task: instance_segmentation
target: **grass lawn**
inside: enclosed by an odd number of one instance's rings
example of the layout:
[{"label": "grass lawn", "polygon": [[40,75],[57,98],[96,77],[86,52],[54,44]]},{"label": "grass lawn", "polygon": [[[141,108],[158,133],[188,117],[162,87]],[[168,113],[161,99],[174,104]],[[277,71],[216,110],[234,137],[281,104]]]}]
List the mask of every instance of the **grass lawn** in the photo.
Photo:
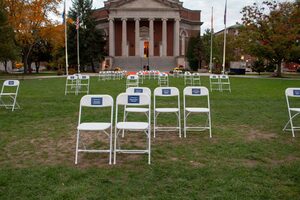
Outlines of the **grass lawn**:
[{"label": "grass lawn", "polygon": [[[65,78],[48,79],[22,80],[18,100],[23,109],[12,112],[0,107],[0,199],[130,199],[265,199],[285,199],[292,200],[300,199],[300,133],[296,131],[296,138],[292,138],[291,133],[284,133],[282,129],[288,118],[284,92],[287,87],[300,87],[299,80],[288,80],[231,78],[232,93],[224,92],[211,92],[211,103],[213,128],[212,133],[214,138],[210,139],[208,131],[202,132],[188,132],[187,137],[180,139],[175,132],[159,132],[156,138],[152,140],[152,165],[147,165],[147,155],[126,155],[122,154],[117,156],[117,165],[108,166],[108,154],[80,154],[78,166],[74,166],[76,128],[78,117],[79,101],[82,95],[64,95]],[[115,98],[119,93],[125,90],[125,80],[117,81],[99,81],[94,77],[91,81],[91,94],[110,94]],[[176,86],[183,92],[183,79],[170,79],[170,86]],[[176,123],[174,115],[160,117],[164,124]],[[132,146],[139,145],[144,141],[144,137],[135,136],[138,142],[126,141]],[[148,80],[142,85],[153,89],[158,85]],[[91,143],[91,138],[87,136],[86,141],[92,145],[105,145],[105,142]],[[202,85],[209,87],[208,77],[202,77]],[[132,116],[133,120],[139,116]]]}]

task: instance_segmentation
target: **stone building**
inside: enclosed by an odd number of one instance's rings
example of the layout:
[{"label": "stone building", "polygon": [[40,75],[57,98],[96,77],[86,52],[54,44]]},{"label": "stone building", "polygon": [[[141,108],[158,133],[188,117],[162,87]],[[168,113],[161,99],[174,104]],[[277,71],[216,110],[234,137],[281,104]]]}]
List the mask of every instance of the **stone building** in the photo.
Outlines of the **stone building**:
[{"label": "stone building", "polygon": [[178,0],[109,0],[104,3],[104,7],[93,11],[97,22],[97,28],[103,30],[108,45],[107,47],[109,55],[106,59],[106,64],[111,68],[118,66],[128,70],[141,70],[145,65],[149,65],[150,69],[169,70],[179,65],[187,66],[185,56],[189,37],[200,35],[201,17],[201,10],[190,10],[183,7],[183,3]]}]

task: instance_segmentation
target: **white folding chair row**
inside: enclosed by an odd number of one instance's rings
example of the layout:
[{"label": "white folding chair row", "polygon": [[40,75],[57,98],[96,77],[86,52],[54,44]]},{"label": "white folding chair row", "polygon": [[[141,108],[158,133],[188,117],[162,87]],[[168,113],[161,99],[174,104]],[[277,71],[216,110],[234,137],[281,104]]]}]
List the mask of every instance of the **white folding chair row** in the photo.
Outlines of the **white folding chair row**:
[{"label": "white folding chair row", "polygon": [[285,126],[284,125],[283,131],[290,131],[292,132],[292,136],[295,137],[295,131],[296,131],[300,130],[300,126],[298,125],[294,125],[296,124],[296,120],[297,118],[299,123],[299,117],[297,117],[300,113],[300,106],[299,101],[296,101],[295,103],[296,98],[299,98],[300,96],[300,88],[287,88],[285,91],[285,93],[287,105],[289,117],[289,119]]},{"label": "white folding chair row", "polygon": [[125,76],[126,72],[127,71],[100,71],[99,74],[99,76],[98,80],[120,80]]},{"label": "white folding chair row", "polygon": [[222,91],[227,90],[231,92],[231,89],[229,77],[228,75],[210,75],[210,89],[211,91],[215,90],[218,91]]},{"label": "white folding chair row", "polygon": [[129,75],[128,77],[127,75],[126,84],[126,88],[131,87],[138,87],[139,85],[139,76],[137,75]]},{"label": "white folding chair row", "polygon": [[160,73],[158,79],[158,83],[160,87],[164,87],[162,86],[168,87],[169,85],[169,78],[167,73]]},{"label": "white folding chair row", "polygon": [[65,89],[65,95],[69,93],[73,93],[77,95],[79,94],[77,93],[87,93],[88,95],[89,91],[90,77],[87,75],[75,74],[73,75],[68,75],[66,80]]},{"label": "white folding chair row", "polygon": [[0,95],[0,106],[7,108],[5,109],[10,109],[13,111],[20,108],[19,104],[17,103],[17,99],[19,88],[20,82],[17,80],[5,80],[2,86],[2,87]]}]

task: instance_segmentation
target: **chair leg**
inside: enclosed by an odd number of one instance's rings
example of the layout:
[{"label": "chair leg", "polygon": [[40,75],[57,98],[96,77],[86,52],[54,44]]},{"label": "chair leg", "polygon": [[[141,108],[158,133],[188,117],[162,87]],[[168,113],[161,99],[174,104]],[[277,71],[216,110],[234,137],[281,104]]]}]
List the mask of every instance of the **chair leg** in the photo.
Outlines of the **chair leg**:
[{"label": "chair leg", "polygon": [[75,161],[75,164],[79,163],[78,162],[78,152],[79,142],[80,132],[81,131],[77,130],[77,134],[76,147]]},{"label": "chair leg", "polygon": [[212,131],[211,128],[212,130],[211,121],[211,116],[209,111],[208,115],[209,121],[209,130],[210,138],[212,138]]},{"label": "chair leg", "polygon": [[110,134],[109,139],[110,146],[109,157],[109,163],[111,166],[112,162],[112,147],[113,149],[112,144],[112,131],[113,127],[111,126]]},{"label": "chair leg", "polygon": [[114,137],[114,159],[113,164],[116,164],[116,150],[117,136],[117,129],[115,126]]},{"label": "chair leg", "polygon": [[153,114],[154,118],[153,127],[153,133],[155,139],[156,137],[156,114],[154,110],[154,116]]},{"label": "chair leg", "polygon": [[180,110],[178,113],[178,120],[179,134],[180,139],[181,137],[181,125],[180,114]]},{"label": "chair leg", "polygon": [[186,111],[184,109],[184,138],[186,138],[186,119],[187,121],[186,116]]}]

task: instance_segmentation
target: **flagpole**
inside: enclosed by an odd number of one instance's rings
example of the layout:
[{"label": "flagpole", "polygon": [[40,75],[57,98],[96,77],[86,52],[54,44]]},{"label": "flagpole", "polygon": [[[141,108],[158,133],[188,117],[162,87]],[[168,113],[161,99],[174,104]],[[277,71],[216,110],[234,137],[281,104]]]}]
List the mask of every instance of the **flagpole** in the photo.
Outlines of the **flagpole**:
[{"label": "flagpole", "polygon": [[210,57],[210,73],[212,73],[212,66],[213,68],[212,64],[213,65],[212,61],[213,53],[213,31],[214,33],[213,28],[213,8],[212,6],[212,10],[211,23],[211,42]]},{"label": "flagpole", "polygon": [[80,57],[79,52],[80,54],[79,45],[79,29],[80,25],[79,16],[79,11],[78,14],[76,22],[77,36],[77,60],[78,66],[77,73],[80,73]]},{"label": "flagpole", "polygon": [[68,70],[69,66],[68,61],[68,54],[67,39],[67,29],[66,14],[66,0],[64,2],[64,18],[65,34],[65,54],[66,70],[66,74],[68,77]]},{"label": "flagpole", "polygon": [[224,26],[225,24],[224,33],[224,40],[223,55],[223,64],[222,62],[223,69],[222,73],[225,74],[225,70],[226,54],[226,37],[227,33],[225,32],[227,32],[227,28],[226,24],[227,18],[226,20],[227,16],[226,17],[227,13],[227,0],[225,1],[225,5],[224,20]]}]

